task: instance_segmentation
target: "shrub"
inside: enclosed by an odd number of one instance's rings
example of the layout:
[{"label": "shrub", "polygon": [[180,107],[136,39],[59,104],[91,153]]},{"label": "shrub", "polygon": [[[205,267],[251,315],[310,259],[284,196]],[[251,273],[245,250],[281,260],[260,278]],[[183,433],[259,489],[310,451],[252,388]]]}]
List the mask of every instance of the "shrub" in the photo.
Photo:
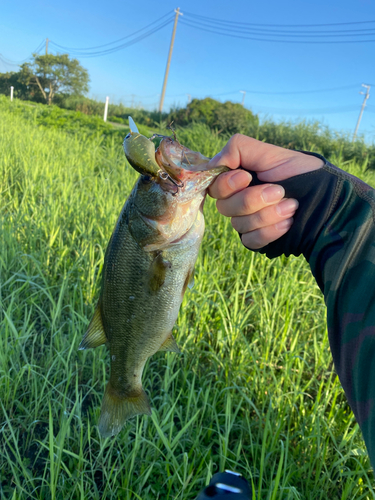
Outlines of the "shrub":
[{"label": "shrub", "polygon": [[189,123],[196,122],[205,124],[218,133],[224,133],[228,135],[232,135],[236,133],[248,133],[249,130],[255,128],[259,123],[258,117],[238,103],[234,103],[229,101],[222,103],[211,98],[206,98],[202,100],[194,99],[188,104],[186,108],[174,110],[169,114],[168,118],[171,122],[173,120],[176,125],[185,126]]}]

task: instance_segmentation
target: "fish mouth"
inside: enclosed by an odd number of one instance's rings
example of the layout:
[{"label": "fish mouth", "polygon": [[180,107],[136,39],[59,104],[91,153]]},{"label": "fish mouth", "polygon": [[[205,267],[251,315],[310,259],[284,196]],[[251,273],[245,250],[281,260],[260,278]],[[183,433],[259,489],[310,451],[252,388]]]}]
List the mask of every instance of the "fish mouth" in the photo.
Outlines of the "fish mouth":
[{"label": "fish mouth", "polygon": [[156,161],[162,170],[163,170],[177,182],[184,181],[185,178],[197,173],[218,170],[218,174],[227,169],[226,167],[219,167],[209,168],[208,166],[210,159],[198,152],[193,151],[182,145],[177,141],[168,136],[162,137],[162,139],[155,153],[155,157]]}]

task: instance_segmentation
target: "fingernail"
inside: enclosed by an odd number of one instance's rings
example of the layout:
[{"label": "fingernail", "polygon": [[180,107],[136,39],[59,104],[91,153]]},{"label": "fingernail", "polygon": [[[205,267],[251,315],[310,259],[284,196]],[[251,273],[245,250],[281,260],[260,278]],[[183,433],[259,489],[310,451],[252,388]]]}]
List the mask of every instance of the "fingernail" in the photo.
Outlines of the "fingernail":
[{"label": "fingernail", "polygon": [[282,231],[290,228],[293,222],[293,218],[288,218],[290,219],[286,219],[280,222],[275,225],[276,229]]},{"label": "fingernail", "polygon": [[283,187],[278,185],[273,185],[268,187],[267,187],[262,191],[261,195],[265,203],[270,203],[281,199],[285,195],[285,191]]},{"label": "fingernail", "polygon": [[278,204],[276,207],[276,210],[280,216],[285,216],[291,214],[295,212],[299,205],[298,201],[294,199],[286,199]]},{"label": "fingernail", "polygon": [[227,181],[230,188],[234,190],[239,189],[246,187],[250,184],[252,177],[250,176],[252,175],[247,172],[243,170],[242,170],[230,176],[228,176],[228,180]]}]

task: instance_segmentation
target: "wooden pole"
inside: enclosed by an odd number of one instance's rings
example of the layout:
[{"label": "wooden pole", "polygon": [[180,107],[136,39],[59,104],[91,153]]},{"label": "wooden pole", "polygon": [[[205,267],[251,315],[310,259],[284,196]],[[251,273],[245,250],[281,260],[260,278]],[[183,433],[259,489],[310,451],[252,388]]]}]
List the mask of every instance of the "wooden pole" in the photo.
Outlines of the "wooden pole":
[{"label": "wooden pole", "polygon": [[180,12],[180,8],[178,8],[174,11],[176,12],[172,36],[167,63],[163,85],[161,97],[159,107],[159,112],[162,112],[165,94],[167,83],[168,77],[171,58],[172,55],[175,36],[177,24],[178,19],[179,15],[184,15]]},{"label": "wooden pole", "polygon": [[355,130],[353,136],[352,142],[354,142],[356,138],[357,133],[366,104],[367,99],[370,97],[369,91],[370,91],[371,86],[369,85],[362,84],[362,86],[366,88],[366,93],[362,92],[359,93],[364,95],[364,98],[359,116]]}]

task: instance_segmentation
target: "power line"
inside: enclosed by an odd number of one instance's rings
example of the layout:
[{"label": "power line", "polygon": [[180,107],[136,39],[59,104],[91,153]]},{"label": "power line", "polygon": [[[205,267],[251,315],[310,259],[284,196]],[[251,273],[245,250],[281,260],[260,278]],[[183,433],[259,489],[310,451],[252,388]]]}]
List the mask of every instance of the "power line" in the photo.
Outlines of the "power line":
[{"label": "power line", "polygon": [[[114,47],[101,51],[82,53],[77,52],[73,51],[69,51],[71,55],[76,56],[82,58],[95,57],[109,54],[128,47],[135,44],[148,37],[160,30],[172,22],[173,18],[171,18],[145,33],[130,41],[126,43],[120,45],[116,47]],[[52,44],[57,45],[53,42],[49,42]]]},{"label": "power line", "polygon": [[[245,88],[246,93],[256,94],[273,95],[288,95],[316,93],[333,92],[348,90],[358,88],[361,84],[359,83],[344,86],[318,89],[304,90],[282,91],[273,91],[251,90],[246,90]],[[238,89],[234,89],[236,90],[220,93],[210,94],[210,96],[216,97],[237,94],[241,91]],[[161,94],[155,94],[143,96],[136,94],[131,94],[135,97],[143,99],[155,97]],[[168,98],[175,97],[184,97],[188,94],[185,91],[184,93],[178,94],[168,95]],[[369,85],[375,85],[370,83]]]},{"label": "power line", "polygon": [[0,60],[5,64],[9,66],[19,66],[24,63],[31,59],[33,55],[39,53],[40,51],[44,46],[45,41],[43,40],[32,53],[29,57],[21,61],[14,61],[7,58],[2,54],[0,54]]},{"label": "power line", "polygon": [[289,108],[285,109],[275,108],[264,106],[260,106],[254,105],[253,107],[260,112],[289,115],[292,114],[296,115],[317,114],[331,114],[353,112],[358,112],[358,105],[344,106],[332,107],[328,108],[306,109],[291,109]]},{"label": "power line", "polygon": [[[316,93],[333,92],[352,89],[356,88],[361,84],[354,84],[340,87],[310,90],[283,91],[271,91],[249,90],[245,90],[247,93],[252,94],[275,95],[284,95],[305,94]],[[234,94],[238,94],[239,90],[234,90],[234,91],[216,94],[211,94],[214,96],[221,96]]]},{"label": "power line", "polygon": [[[226,33],[221,26],[219,32],[216,26],[183,19],[181,23],[187,26],[206,32],[234,38],[245,39],[256,41],[277,43],[304,44],[321,44],[364,43],[375,42],[375,39],[365,40],[300,40],[302,39],[294,40],[275,39],[263,38],[259,38],[259,36],[268,36],[265,34],[255,33],[256,36],[248,36],[236,34],[240,30],[236,29],[234,33]],[[282,35],[271,34],[271,36],[277,37]],[[308,35],[298,35],[299,38]],[[311,35],[312,39],[317,36]],[[296,35],[287,35],[290,36],[298,36]],[[331,36],[330,34],[325,36]]]},{"label": "power line", "polygon": [[375,20],[362,21],[352,22],[315,24],[270,24],[250,23],[231,21],[224,20],[195,14],[184,11],[184,14],[188,16],[224,23],[235,24],[235,25],[239,24],[251,26],[279,27],[310,27],[333,26],[348,25],[367,24],[375,24]]},{"label": "power line", "polygon": [[323,38],[342,37],[375,36],[375,28],[363,30],[345,30],[313,31],[306,31],[277,30],[258,28],[250,28],[232,25],[217,25],[217,24],[205,21],[187,20],[197,26],[206,27],[220,30],[220,32],[224,31],[238,33],[242,33],[250,35],[283,37],[306,38]]},{"label": "power line", "polygon": [[91,47],[82,48],[72,47],[68,47],[62,46],[53,42],[52,43],[56,46],[64,50],[71,51],[92,51],[92,50],[101,48],[118,43],[135,35],[155,24],[163,19],[168,16],[171,16],[173,13],[173,11],[169,11],[169,12],[151,23],[140,29],[126,36],[116,40],[112,42],[108,42],[108,43]]},{"label": "power line", "polygon": [[294,29],[287,29],[287,25],[281,26],[280,24],[279,29],[269,28],[264,28],[259,25],[255,25],[246,23],[223,20],[216,20],[212,18],[197,19],[193,18],[187,20],[201,26],[205,26],[222,29],[251,34],[264,35],[287,36],[311,36],[315,37],[336,36],[364,36],[373,35],[375,31],[375,27],[359,29],[329,30],[306,30],[306,28],[302,31]]}]

